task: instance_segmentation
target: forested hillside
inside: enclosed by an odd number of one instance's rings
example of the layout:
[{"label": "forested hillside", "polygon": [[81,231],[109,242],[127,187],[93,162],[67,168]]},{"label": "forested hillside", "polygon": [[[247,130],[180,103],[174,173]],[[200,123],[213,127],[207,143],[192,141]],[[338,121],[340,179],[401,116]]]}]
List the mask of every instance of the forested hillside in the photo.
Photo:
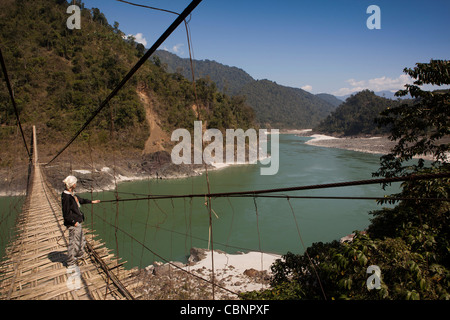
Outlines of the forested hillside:
[{"label": "forested hillside", "polygon": [[339,99],[335,96],[330,94],[324,93],[318,93],[320,94],[316,94],[315,96],[331,104],[336,107],[337,107],[343,103],[344,101]]},{"label": "forested hillside", "polygon": [[[79,128],[144,53],[144,48],[130,39],[125,39],[118,22],[110,23],[100,9],[81,9],[81,29],[70,30],[66,27],[68,2],[63,0],[5,1],[0,12],[0,43],[19,110],[21,123],[28,138],[33,124],[37,126],[42,158],[53,155]],[[150,134],[146,113],[150,107],[158,117],[157,121],[164,131],[170,132],[175,128],[192,128],[194,120],[200,119],[218,129],[239,127],[246,128],[252,125],[253,112],[241,99],[231,98],[217,90],[213,83],[201,80],[196,83],[197,98],[195,94],[192,83],[180,75],[167,73],[158,59],[145,63],[76,141],[82,146],[108,152],[114,140],[114,147],[121,150],[141,151]],[[7,163],[9,146],[13,143],[11,138],[16,132],[16,118],[5,83],[2,79],[0,90],[0,137],[2,166]],[[150,105],[145,105],[141,95],[148,96]]]},{"label": "forested hillside", "polygon": [[[255,80],[243,70],[235,67],[230,67],[214,61],[206,60],[194,60],[195,77],[208,79],[215,83],[218,89],[231,95],[244,97],[246,102],[254,109],[257,123],[262,126],[276,128],[311,128],[328,115],[341,102],[332,95],[325,94],[317,96],[298,88],[292,88],[280,85],[272,81],[266,80]],[[186,58],[181,58],[169,52],[160,50],[156,54],[168,72],[178,73],[192,80],[190,61]]]},{"label": "forested hillside", "polygon": [[389,132],[389,128],[385,127],[379,128],[374,120],[379,116],[381,112],[388,108],[399,106],[400,102],[395,100],[388,99],[377,96],[373,91],[365,90],[351,96],[333,112],[317,125],[314,129],[314,131],[327,134],[342,135],[347,136],[365,134],[381,134]]},{"label": "forested hillside", "polygon": [[274,128],[310,128],[315,125],[329,114],[335,107],[312,94],[301,89],[282,86],[268,80],[260,80],[249,83],[241,89],[240,93],[246,97],[249,104],[254,108],[257,120],[264,126],[270,126]]}]

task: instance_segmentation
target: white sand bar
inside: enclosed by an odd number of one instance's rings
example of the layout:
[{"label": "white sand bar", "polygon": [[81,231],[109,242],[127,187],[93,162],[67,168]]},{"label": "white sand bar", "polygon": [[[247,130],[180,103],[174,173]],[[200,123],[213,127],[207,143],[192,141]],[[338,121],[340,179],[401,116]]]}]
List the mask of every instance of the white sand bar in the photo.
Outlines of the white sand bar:
[{"label": "white sand bar", "polygon": [[[270,267],[276,260],[281,258],[281,256],[275,254],[255,252],[251,252],[239,254],[228,254],[224,252],[220,252],[214,251],[214,263],[215,277],[216,281],[221,281],[226,288],[234,292],[241,292],[265,289],[269,287],[269,285],[256,282],[255,279],[243,273],[247,270],[255,269],[253,271],[263,272],[266,271],[268,275],[271,275]],[[206,257],[191,266],[184,267],[191,272],[207,274],[210,275],[212,268],[212,254],[210,250],[206,252]]]}]

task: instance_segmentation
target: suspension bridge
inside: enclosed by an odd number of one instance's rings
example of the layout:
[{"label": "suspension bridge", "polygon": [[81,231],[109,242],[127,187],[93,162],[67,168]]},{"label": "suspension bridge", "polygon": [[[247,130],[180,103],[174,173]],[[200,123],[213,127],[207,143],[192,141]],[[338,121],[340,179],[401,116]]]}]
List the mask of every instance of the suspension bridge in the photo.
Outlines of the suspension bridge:
[{"label": "suspension bridge", "polygon": [[[87,243],[86,248],[90,257],[82,266],[70,273],[64,265],[66,258],[68,243],[63,225],[59,197],[49,185],[42,171],[38,158],[35,127],[33,131],[33,149],[28,147],[21,125],[12,87],[8,75],[5,61],[0,49],[0,60],[6,83],[22,137],[30,162],[26,199],[16,224],[16,239],[7,246],[6,251],[7,258],[0,266],[0,299],[130,299],[134,299],[138,296],[132,292],[132,286],[130,282],[130,272],[124,269],[118,257],[114,257],[101,241],[94,240],[92,230],[85,229]],[[165,40],[188,16],[202,0],[193,0],[181,14],[171,12],[178,16],[173,22],[153,45],[139,60],[116,87],[100,105],[80,129],[67,144],[50,162],[54,161],[79,135]]]},{"label": "suspension bridge", "polygon": [[[96,239],[95,232],[83,226],[86,235],[88,258],[74,271],[65,266],[68,242],[68,237],[61,212],[60,196],[47,180],[42,168],[55,160],[60,154],[66,150],[101,111],[149,57],[190,13],[201,0],[194,0],[145,54],[92,114],[65,146],[46,164],[39,161],[36,131],[33,126],[32,148],[28,148],[22,129],[3,58],[0,53],[3,71],[16,115],[18,124],[30,161],[26,198],[15,225],[15,236],[6,248],[6,256],[0,264],[0,299],[11,300],[132,300],[141,298],[133,272],[124,268],[125,261],[121,261],[100,239]],[[204,198],[209,208],[211,251],[214,253],[211,222],[211,198],[225,197],[229,198],[238,197],[257,197],[286,198],[295,218],[289,199],[300,198],[331,199],[408,200],[399,198],[353,197],[330,197],[290,196],[285,194],[294,191],[342,187],[408,181],[448,178],[450,174],[426,174],[413,176],[343,182],[318,185],[219,193],[211,193],[208,186],[208,194],[167,195],[145,195],[136,198],[110,200],[110,202],[152,200],[184,198],[191,199],[197,197]],[[214,255],[212,255],[212,275],[208,279],[197,277],[211,284],[212,288],[212,296],[214,300],[214,288],[221,286],[214,281]],[[115,226],[133,241],[140,243],[143,247],[166,262],[172,264],[129,234]],[[426,200],[449,201],[446,199],[424,199]],[[259,212],[255,201],[256,220]],[[174,264],[174,268],[183,269]]]},{"label": "suspension bridge", "polygon": [[123,263],[108,250],[101,241],[94,239],[91,230],[85,228],[87,244],[86,248],[90,257],[76,270],[69,270],[65,265],[68,242],[68,234],[64,225],[59,197],[55,190],[49,186],[42,172],[38,157],[35,130],[33,130],[32,166],[29,181],[28,193],[15,227],[17,235],[16,239],[10,243],[6,250],[6,259],[0,267],[0,299],[51,300],[111,300],[134,299],[138,297],[138,293],[132,293],[131,272],[123,268]]}]

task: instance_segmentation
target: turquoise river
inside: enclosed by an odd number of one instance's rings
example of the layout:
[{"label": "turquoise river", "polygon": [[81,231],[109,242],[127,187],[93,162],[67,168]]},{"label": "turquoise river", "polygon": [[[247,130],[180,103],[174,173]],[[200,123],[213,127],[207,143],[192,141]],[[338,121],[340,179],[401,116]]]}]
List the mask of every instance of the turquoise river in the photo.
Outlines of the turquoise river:
[{"label": "turquoise river", "polygon": [[[373,200],[309,199],[254,197],[212,198],[212,231],[214,249],[219,249],[230,253],[252,251],[259,251],[281,254],[288,252],[302,253],[306,247],[315,242],[327,242],[340,239],[356,230],[363,230],[369,225],[371,216],[368,212],[382,208]],[[86,216],[85,226],[92,228],[111,250],[127,262],[126,267],[144,267],[156,261],[186,261],[191,247],[211,248],[209,228],[209,211],[204,198],[169,199],[111,202],[106,202],[96,205],[85,205],[82,209]],[[279,172],[272,176],[260,175],[260,164],[250,165],[235,165],[219,170],[209,171],[210,188],[212,193],[290,187],[369,179],[379,166],[379,155],[330,148],[318,147],[305,144],[310,138],[281,134],[279,141]],[[206,176],[203,174],[195,177],[165,180],[152,179],[120,183],[117,190],[120,199],[140,197],[145,194],[164,195],[202,194],[207,192]],[[383,190],[379,184],[361,186],[289,192],[281,195],[298,196],[334,196],[379,197],[398,192],[399,185],[395,184]],[[108,200],[115,199],[114,192],[100,192],[92,195],[94,199]],[[83,194],[84,197],[90,198],[91,194]]]}]

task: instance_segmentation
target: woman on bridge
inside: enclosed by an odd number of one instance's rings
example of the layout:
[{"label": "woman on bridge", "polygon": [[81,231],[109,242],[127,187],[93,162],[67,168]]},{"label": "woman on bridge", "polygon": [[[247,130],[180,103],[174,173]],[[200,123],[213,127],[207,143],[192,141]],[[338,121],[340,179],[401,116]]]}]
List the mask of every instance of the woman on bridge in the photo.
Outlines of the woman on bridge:
[{"label": "woman on bridge", "polygon": [[76,196],[74,191],[76,187],[77,179],[75,176],[67,176],[63,181],[65,188],[61,196],[63,217],[64,219],[64,224],[69,230],[69,241],[67,259],[67,267],[76,265],[78,260],[84,256],[85,239],[82,228],[82,223],[84,220],[84,215],[80,210],[80,205],[92,203],[95,204],[100,202],[100,200],[95,200],[93,201]]}]

